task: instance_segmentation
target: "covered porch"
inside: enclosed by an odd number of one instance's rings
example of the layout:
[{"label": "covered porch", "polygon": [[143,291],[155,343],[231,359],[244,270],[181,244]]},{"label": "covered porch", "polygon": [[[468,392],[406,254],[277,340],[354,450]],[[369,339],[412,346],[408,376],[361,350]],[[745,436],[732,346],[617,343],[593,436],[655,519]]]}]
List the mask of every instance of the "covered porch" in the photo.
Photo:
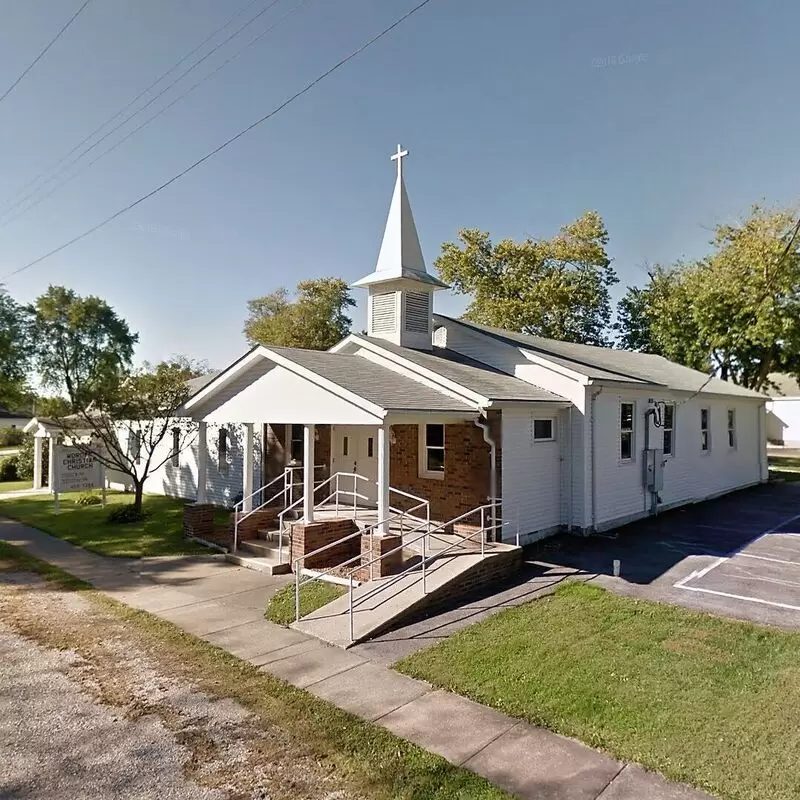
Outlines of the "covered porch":
[{"label": "covered porch", "polygon": [[[363,530],[369,531],[371,541],[451,519],[499,497],[499,412],[488,415],[470,402],[418,382],[405,375],[355,355],[259,348],[187,401],[186,410],[199,424],[198,463],[198,504],[205,504],[208,465],[207,426],[237,423],[244,426],[242,498],[235,508],[234,547],[252,541],[263,550],[271,547],[277,534],[280,562],[285,562],[284,533],[289,533],[289,550],[293,559]],[[263,442],[260,486],[255,484],[258,436]]]}]

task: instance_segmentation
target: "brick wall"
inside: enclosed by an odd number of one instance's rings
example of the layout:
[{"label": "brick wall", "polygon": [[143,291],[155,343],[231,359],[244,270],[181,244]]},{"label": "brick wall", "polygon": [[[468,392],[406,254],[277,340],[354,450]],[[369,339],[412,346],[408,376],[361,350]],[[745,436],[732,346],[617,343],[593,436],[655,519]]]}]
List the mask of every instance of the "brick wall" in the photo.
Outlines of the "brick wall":
[{"label": "brick wall", "polygon": [[[256,539],[260,529],[270,529],[276,527],[276,519],[281,509],[269,507],[258,511],[253,512],[245,518],[239,521],[238,530],[238,538],[240,541]],[[232,513],[229,527],[229,531],[232,537],[234,530],[234,518]]]},{"label": "brick wall", "polygon": [[[292,561],[306,554],[356,532],[358,529],[354,519],[340,518],[311,523],[295,522],[290,525],[291,551]],[[311,569],[316,569],[332,567],[358,555],[361,548],[361,539],[358,535],[353,537],[317,555],[305,560],[304,567]]]},{"label": "brick wall", "polygon": [[[446,521],[485,503],[489,494],[490,448],[483,438],[483,431],[471,423],[445,425],[445,459],[444,480],[419,476],[419,434],[417,425],[392,425],[395,441],[390,450],[390,483],[393,487],[430,499],[431,518],[438,521]],[[392,505],[399,505],[399,498],[392,496]],[[498,447],[498,467],[501,461]],[[493,424],[499,429],[499,421]]]},{"label": "brick wall", "polygon": [[185,505],[183,511],[183,529],[184,535],[210,540],[214,532],[214,506],[211,504],[200,504],[194,503]]},{"label": "brick wall", "polygon": [[403,564],[403,551],[398,549],[402,544],[402,537],[398,535],[374,536],[367,534],[361,536],[361,564],[368,564],[372,559],[395,550],[397,551],[370,566],[364,566],[355,576],[358,580],[365,581],[387,576],[401,571]]},{"label": "brick wall", "polygon": [[392,620],[383,627],[370,633],[370,639],[389,630],[421,620],[435,613],[452,608],[471,596],[479,594],[481,590],[488,586],[497,587],[517,573],[522,566],[522,548],[507,548],[493,553],[457,577],[438,588],[431,591],[417,602],[412,605],[400,616]]}]

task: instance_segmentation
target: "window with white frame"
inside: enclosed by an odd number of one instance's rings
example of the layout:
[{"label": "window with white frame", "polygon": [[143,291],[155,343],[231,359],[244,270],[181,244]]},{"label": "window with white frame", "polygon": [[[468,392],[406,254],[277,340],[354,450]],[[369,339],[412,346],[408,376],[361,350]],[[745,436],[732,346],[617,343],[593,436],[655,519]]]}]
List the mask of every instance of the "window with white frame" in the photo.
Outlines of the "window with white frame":
[{"label": "window with white frame", "polygon": [[420,474],[426,477],[444,478],[445,465],[445,426],[441,424],[425,424],[419,426],[420,436]]},{"label": "window with white frame", "polygon": [[228,456],[228,431],[224,428],[220,428],[218,435],[218,445],[217,449],[218,453],[218,469],[220,473],[227,474],[229,469]]},{"label": "window with white frame", "polygon": [[179,467],[180,441],[180,427],[173,427],[171,432],[172,434],[172,444],[171,463],[173,467]]},{"label": "window with white frame", "polygon": [[631,402],[620,402],[620,440],[619,453],[621,461],[629,461],[633,460],[634,450],[635,421],[635,403]]},{"label": "window with white frame", "polygon": [[534,442],[547,442],[554,441],[555,437],[555,422],[553,418],[533,418],[533,438]]},{"label": "window with white frame", "polygon": [[709,452],[711,448],[710,425],[710,408],[701,408],[700,413],[701,447],[701,451],[705,452]]},{"label": "window with white frame", "polygon": [[675,414],[675,404],[664,404],[661,423],[662,427],[663,439],[662,447],[663,455],[668,456],[674,455],[674,436]]},{"label": "window with white frame", "polygon": [[736,420],[735,409],[728,409],[727,414],[727,420],[728,440],[729,448],[735,449],[737,445],[736,436]]}]

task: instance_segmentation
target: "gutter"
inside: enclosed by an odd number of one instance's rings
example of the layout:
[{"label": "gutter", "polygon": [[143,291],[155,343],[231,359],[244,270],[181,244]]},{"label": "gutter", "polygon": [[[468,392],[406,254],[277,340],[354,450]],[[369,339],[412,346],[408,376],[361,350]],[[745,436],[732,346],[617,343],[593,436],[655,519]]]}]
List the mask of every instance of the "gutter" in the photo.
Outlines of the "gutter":
[{"label": "gutter", "polygon": [[596,529],[596,498],[597,494],[596,487],[596,415],[595,411],[596,399],[602,392],[604,387],[601,385],[596,392],[591,394],[590,405],[590,422],[591,426],[590,443],[591,486],[591,530],[593,533]]},{"label": "gutter", "polygon": [[[489,477],[490,499],[492,510],[492,524],[495,525],[497,517],[497,472],[496,449],[496,443],[491,433],[487,415],[485,411],[481,411],[481,416],[474,420],[474,424],[482,430],[484,441],[490,446],[490,473]],[[495,528],[494,533],[495,541],[502,541],[502,530],[498,538],[498,532]]]}]

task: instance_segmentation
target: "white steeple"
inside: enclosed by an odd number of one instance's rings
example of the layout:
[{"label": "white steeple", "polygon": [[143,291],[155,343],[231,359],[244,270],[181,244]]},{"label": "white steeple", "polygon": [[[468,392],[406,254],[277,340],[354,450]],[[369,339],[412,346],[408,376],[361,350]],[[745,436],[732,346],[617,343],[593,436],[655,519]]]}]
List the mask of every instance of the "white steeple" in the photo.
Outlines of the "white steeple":
[{"label": "white steeple", "polygon": [[390,157],[397,162],[397,178],[375,271],[354,283],[356,287],[369,288],[368,309],[368,334],[405,346],[426,350],[432,348],[432,292],[449,286],[427,272],[403,177],[403,159],[409,152],[398,145],[397,152]]}]

